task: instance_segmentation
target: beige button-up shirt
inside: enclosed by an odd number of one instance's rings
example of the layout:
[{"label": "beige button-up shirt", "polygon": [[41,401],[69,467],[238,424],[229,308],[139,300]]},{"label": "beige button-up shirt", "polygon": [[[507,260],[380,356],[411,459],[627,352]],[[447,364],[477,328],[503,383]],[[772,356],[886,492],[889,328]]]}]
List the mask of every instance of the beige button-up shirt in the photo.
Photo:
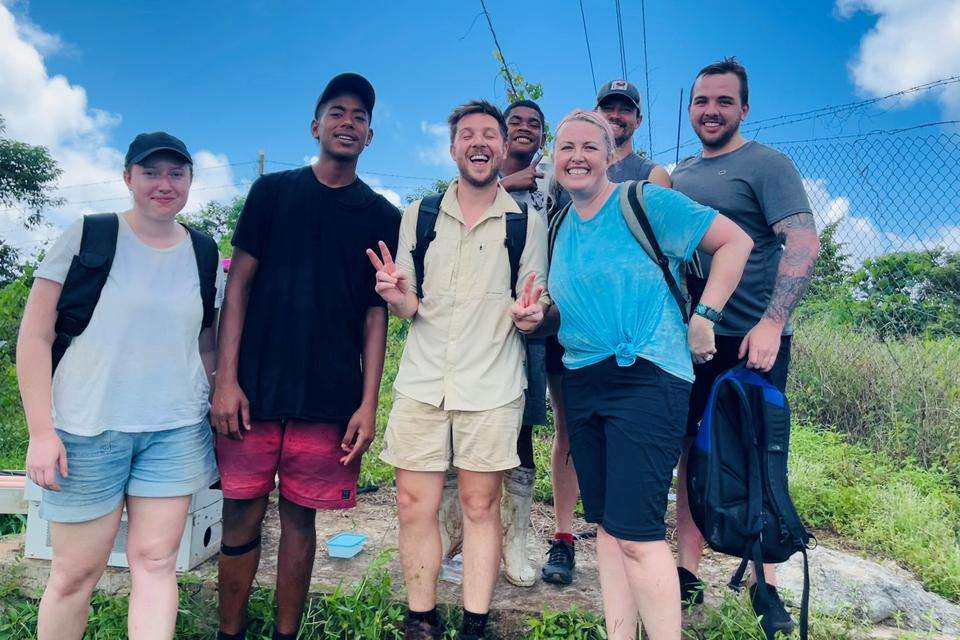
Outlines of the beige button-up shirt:
[{"label": "beige button-up shirt", "polygon": [[[501,186],[492,205],[482,214],[473,228],[467,229],[457,199],[457,181],[453,181],[442,200],[436,226],[436,236],[426,251],[423,286],[424,294],[410,328],[395,383],[395,390],[418,401],[449,410],[475,411],[496,408],[515,400],[526,388],[525,351],[522,339],[511,318],[510,309],[514,302],[509,289],[510,274],[508,253],[504,243],[506,235],[505,213],[521,211],[512,197]],[[519,291],[531,271],[536,273],[535,285],[546,287],[547,266],[547,230],[543,217],[530,210],[528,217],[526,243],[521,259],[517,285]],[[405,210],[401,223],[396,260],[399,269],[409,275],[412,287],[415,283],[411,251],[416,241],[417,200]],[[540,301],[550,302],[545,291]]]}]

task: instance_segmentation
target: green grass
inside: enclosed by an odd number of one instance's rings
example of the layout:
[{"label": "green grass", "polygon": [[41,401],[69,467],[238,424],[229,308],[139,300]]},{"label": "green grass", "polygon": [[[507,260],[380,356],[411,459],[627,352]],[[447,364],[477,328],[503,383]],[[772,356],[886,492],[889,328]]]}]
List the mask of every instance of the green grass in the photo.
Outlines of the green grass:
[{"label": "green grass", "polygon": [[866,446],[847,443],[839,434],[795,424],[792,434],[790,469],[790,488],[798,510],[808,525],[836,532],[843,539],[861,548],[898,561],[913,572],[928,589],[955,602],[960,602],[960,496],[948,474],[941,470],[920,468],[916,465],[871,451]]}]

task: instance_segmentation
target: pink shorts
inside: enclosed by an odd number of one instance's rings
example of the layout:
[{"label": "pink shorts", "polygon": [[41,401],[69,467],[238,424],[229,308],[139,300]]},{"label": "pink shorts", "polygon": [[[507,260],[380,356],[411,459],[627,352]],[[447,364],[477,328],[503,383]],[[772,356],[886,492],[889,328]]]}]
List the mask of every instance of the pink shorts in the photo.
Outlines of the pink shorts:
[{"label": "pink shorts", "polygon": [[250,431],[244,431],[242,440],[233,440],[217,434],[216,451],[224,497],[234,499],[251,499],[268,495],[275,486],[275,478],[279,476],[279,493],[290,502],[312,509],[342,509],[355,507],[357,482],[360,469],[360,457],[344,467],[339,460],[346,454],[340,446],[346,428],[344,424],[328,423],[313,423],[290,419],[279,421],[252,421]]}]

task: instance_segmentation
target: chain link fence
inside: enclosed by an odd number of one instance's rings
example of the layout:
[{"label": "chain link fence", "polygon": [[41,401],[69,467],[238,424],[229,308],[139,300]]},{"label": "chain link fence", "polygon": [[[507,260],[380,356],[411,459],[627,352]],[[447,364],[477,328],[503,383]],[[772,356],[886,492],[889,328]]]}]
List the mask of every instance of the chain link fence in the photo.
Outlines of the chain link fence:
[{"label": "chain link fence", "polygon": [[861,329],[868,329],[883,339],[915,336],[960,335],[960,133],[940,133],[929,135],[886,134],[771,144],[794,160],[803,178],[825,245],[810,294],[810,303],[829,310]]}]

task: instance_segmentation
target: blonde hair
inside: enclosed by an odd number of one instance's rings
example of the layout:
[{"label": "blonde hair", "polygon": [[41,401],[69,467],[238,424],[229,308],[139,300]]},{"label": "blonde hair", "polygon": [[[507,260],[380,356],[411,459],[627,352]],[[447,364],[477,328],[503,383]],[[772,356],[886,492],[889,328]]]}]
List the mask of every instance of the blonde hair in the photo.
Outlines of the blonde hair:
[{"label": "blonde hair", "polygon": [[564,118],[559,124],[556,129],[554,144],[554,154],[560,138],[560,131],[563,126],[570,122],[579,121],[586,122],[595,126],[601,130],[603,141],[607,151],[607,160],[608,162],[613,158],[615,150],[615,137],[611,126],[607,120],[600,114],[592,110],[576,109]]}]

